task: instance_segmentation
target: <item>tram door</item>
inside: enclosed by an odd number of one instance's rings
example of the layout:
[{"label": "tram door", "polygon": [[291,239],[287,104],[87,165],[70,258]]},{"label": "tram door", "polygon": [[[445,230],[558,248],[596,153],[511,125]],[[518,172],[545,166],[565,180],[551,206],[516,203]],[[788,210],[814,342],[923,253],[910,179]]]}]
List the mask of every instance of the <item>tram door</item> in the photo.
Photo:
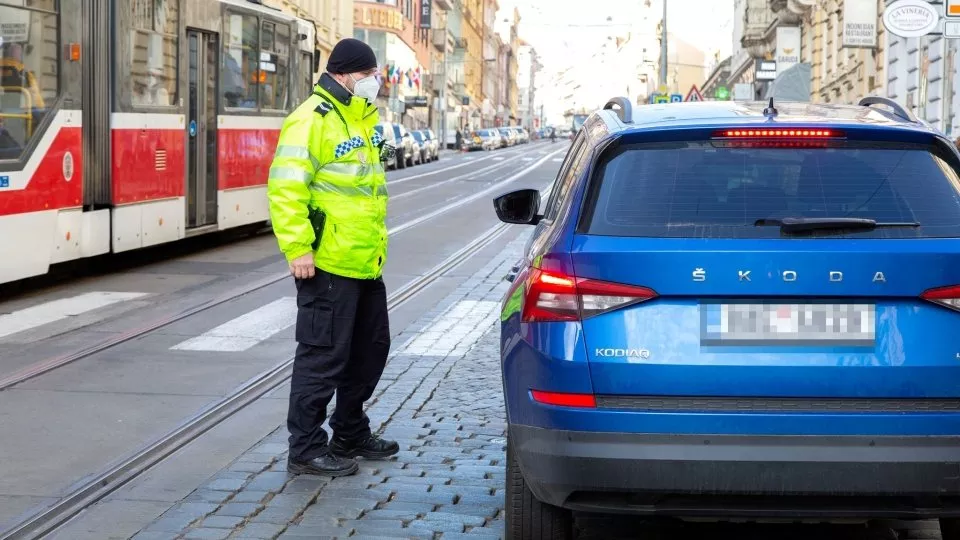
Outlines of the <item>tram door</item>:
[{"label": "tram door", "polygon": [[187,203],[187,229],[217,224],[217,104],[218,34],[187,29],[189,98],[187,117],[187,132],[188,142],[186,199]]}]

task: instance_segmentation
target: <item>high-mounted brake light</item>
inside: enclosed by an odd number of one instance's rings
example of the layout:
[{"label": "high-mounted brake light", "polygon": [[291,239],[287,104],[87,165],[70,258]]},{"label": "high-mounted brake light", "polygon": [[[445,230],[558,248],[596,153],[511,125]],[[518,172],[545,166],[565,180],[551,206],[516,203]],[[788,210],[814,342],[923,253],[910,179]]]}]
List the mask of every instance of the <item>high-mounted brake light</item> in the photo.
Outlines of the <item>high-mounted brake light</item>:
[{"label": "high-mounted brake light", "polygon": [[531,390],[532,397],[536,401],[543,404],[568,407],[587,408],[596,408],[596,401],[594,395],[588,394],[561,393]]},{"label": "high-mounted brake light", "polygon": [[717,131],[714,135],[714,138],[740,139],[769,139],[773,138],[786,139],[839,138],[843,137],[843,133],[837,130],[831,129],[801,128],[752,128],[750,129],[729,129]]},{"label": "high-mounted brake light", "polygon": [[545,322],[576,321],[629,305],[649,300],[658,296],[655,292],[645,287],[631,286],[574,277],[538,269],[532,269],[527,279],[527,287],[522,314],[522,322]]},{"label": "high-mounted brake light", "polygon": [[960,285],[943,287],[930,289],[921,294],[922,299],[938,304],[948,308],[960,311]]}]

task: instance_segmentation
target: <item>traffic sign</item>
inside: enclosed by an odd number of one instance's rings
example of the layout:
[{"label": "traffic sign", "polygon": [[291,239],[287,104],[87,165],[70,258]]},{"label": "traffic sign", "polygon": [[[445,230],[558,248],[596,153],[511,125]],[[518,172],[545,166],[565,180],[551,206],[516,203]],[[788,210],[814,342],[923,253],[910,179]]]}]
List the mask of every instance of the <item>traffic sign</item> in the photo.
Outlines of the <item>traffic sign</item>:
[{"label": "traffic sign", "polygon": [[704,100],[702,95],[696,85],[693,85],[687,95],[684,101],[691,102],[700,102]]},{"label": "traffic sign", "polygon": [[675,103],[682,102],[684,97],[680,94],[671,94],[670,97],[670,101],[671,103]]},{"label": "traffic sign", "polygon": [[653,103],[657,104],[662,103],[669,103],[670,99],[668,95],[664,94],[658,94],[654,96],[654,98]]},{"label": "traffic sign", "polygon": [[719,86],[716,90],[715,94],[715,98],[719,100],[728,100],[730,96],[728,87],[723,86]]},{"label": "traffic sign", "polygon": [[947,18],[960,18],[960,0],[947,0],[945,6],[944,13]]}]

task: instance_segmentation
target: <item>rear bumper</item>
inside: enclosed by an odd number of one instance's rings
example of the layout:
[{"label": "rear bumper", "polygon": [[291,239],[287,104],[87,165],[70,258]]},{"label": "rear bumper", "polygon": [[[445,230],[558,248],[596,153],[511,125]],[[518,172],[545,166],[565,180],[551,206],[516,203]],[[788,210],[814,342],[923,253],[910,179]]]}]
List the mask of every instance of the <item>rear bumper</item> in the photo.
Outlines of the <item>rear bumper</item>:
[{"label": "rear bumper", "polygon": [[960,517],[960,437],[765,436],[659,435],[565,431],[510,425],[509,439],[526,481],[537,498],[550,504],[583,511],[612,512],[650,515],[851,518],[879,517],[906,518]]}]

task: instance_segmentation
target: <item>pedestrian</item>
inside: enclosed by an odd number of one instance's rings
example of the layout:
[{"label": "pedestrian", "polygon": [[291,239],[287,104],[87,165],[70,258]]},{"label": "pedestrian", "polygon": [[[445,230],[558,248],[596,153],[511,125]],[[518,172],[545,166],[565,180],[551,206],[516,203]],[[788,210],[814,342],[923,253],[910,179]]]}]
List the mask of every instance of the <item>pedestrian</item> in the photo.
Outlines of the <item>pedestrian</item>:
[{"label": "pedestrian", "polygon": [[458,128],[455,135],[455,151],[461,151],[463,146],[463,135],[460,129]]},{"label": "pedestrian", "polygon": [[[376,102],[380,86],[376,55],[369,45],[354,39],[343,39],[332,50],[326,68],[309,97],[284,122],[269,175],[268,196],[272,227],[295,280],[298,306],[295,333],[297,344],[291,383],[287,424],[289,435],[288,473],[339,476],[354,474],[359,468],[354,458],[383,459],[399,452],[398,444],[373,435],[363,407],[374,391],[383,372],[390,346],[386,293],[381,273],[387,256],[387,196],[383,160],[392,159],[392,149],[374,129],[379,120]],[[331,438],[322,427],[334,392],[337,402],[330,420]]]}]

